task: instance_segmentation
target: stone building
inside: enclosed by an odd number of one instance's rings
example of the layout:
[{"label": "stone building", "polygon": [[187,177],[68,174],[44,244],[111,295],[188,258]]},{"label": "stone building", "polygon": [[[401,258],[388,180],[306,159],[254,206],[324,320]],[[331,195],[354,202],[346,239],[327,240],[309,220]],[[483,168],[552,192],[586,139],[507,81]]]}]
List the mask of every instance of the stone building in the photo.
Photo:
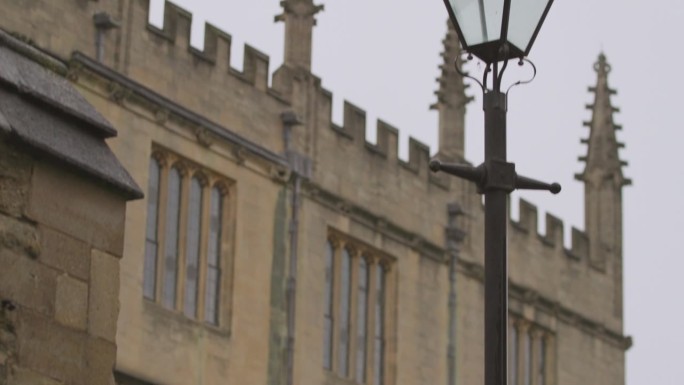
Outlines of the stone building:
[{"label": "stone building", "polygon": [[105,139],[116,135],[114,128],[60,74],[67,74],[67,65],[0,31],[0,385],[106,384],[113,381],[112,368],[115,362],[119,285],[119,266],[124,244],[126,200],[142,197],[142,193],[105,143]]},{"label": "stone building", "polygon": [[[243,71],[230,67],[231,36],[207,24],[203,50],[190,47],[191,14],[167,2],[162,30],[148,24],[149,0],[11,0],[2,4],[0,27],[47,53],[65,69],[64,76],[120,133],[106,142],[147,196],[126,206],[125,235],[118,284],[120,288],[115,373],[117,384],[202,385],[230,383],[281,385],[304,384],[380,384],[384,385],[477,384],[483,381],[483,213],[481,199],[472,184],[428,172],[429,147],[411,138],[406,162],[397,156],[398,129],[378,120],[376,144],[365,142],[365,111],[345,102],[343,125],[331,122],[332,93],[321,86],[321,79],[311,72],[312,36],[316,14],[323,8],[308,0],[284,0],[277,20],[285,23],[285,55],[270,80],[269,56],[245,45]],[[521,200],[519,221],[510,223],[510,385],[624,385],[624,355],[631,342],[623,333],[621,188],[630,182],[623,176],[608,83],[609,66],[602,54],[596,64],[596,78],[585,171],[576,177],[585,183],[586,231],[572,229],[572,245],[563,246],[563,221],[547,213],[545,234],[537,234],[537,208]],[[466,96],[462,80],[450,64],[460,56],[457,36],[448,30],[435,108],[439,115],[439,157],[463,162]]]}]

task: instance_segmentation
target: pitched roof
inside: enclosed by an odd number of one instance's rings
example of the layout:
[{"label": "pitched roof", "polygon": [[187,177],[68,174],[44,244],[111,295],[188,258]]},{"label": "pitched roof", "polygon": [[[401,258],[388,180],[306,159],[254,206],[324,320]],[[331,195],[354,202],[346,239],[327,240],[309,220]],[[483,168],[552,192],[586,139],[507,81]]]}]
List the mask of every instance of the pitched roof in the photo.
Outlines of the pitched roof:
[{"label": "pitched roof", "polygon": [[135,199],[144,197],[141,190],[110,149],[105,142],[105,138],[116,136],[117,132],[91,104],[64,78],[56,72],[66,72],[63,63],[0,30],[0,130],[16,138],[32,147],[64,162],[118,190],[128,198]]}]

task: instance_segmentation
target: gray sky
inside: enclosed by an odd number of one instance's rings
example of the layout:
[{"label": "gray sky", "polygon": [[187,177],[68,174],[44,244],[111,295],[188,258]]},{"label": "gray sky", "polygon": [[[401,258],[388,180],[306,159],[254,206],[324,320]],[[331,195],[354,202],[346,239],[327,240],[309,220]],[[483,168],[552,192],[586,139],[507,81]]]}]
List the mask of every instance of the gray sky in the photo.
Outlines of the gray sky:
[{"label": "gray sky", "polygon": [[[614,119],[625,128],[617,136],[627,144],[620,157],[630,163],[623,171],[635,184],[624,189],[624,226],[626,333],[634,337],[635,344],[627,354],[627,384],[682,384],[683,373],[684,315],[681,298],[684,258],[675,240],[684,238],[684,199],[680,196],[684,179],[668,159],[674,160],[684,138],[677,113],[683,109],[678,91],[683,90],[684,78],[677,67],[682,56],[678,41],[683,35],[684,3],[674,0],[652,0],[648,2],[629,0],[558,0],[553,6],[529,56],[540,72],[532,84],[512,89],[509,100],[508,129],[509,158],[524,175],[561,183],[564,191],[556,196],[539,192],[515,193],[540,206],[540,229],[545,226],[542,212],[551,212],[564,220],[567,241],[571,225],[583,229],[583,187],[572,176],[584,167],[576,158],[587,153],[578,140],[589,132],[581,123],[592,115],[583,106],[593,100],[587,89],[597,78],[592,66],[602,50],[613,68],[608,83],[619,91],[612,103],[621,110]],[[401,1],[383,0],[317,0],[327,8],[319,16],[314,35],[313,72],[322,78],[323,86],[334,93],[333,113],[336,123],[342,123],[342,105],[345,98],[367,111],[369,141],[375,142],[375,119],[380,118],[401,129],[401,156],[406,159],[408,135],[428,144],[435,153],[437,146],[437,113],[427,109],[433,101],[447,16],[442,0]],[[232,66],[242,69],[242,45],[246,42],[271,56],[271,71],[282,62],[283,25],[273,23],[273,16],[281,12],[278,0],[177,0],[178,4],[194,13],[192,42],[200,47],[205,19],[233,36]],[[468,92],[478,99],[467,107],[466,158],[476,164],[481,163],[483,145],[481,100],[474,85]],[[163,0],[152,0],[152,23],[161,27]],[[504,81],[514,82],[528,73],[507,71]],[[513,217],[517,218],[517,199],[513,199]],[[482,70],[471,64],[470,73]]]}]

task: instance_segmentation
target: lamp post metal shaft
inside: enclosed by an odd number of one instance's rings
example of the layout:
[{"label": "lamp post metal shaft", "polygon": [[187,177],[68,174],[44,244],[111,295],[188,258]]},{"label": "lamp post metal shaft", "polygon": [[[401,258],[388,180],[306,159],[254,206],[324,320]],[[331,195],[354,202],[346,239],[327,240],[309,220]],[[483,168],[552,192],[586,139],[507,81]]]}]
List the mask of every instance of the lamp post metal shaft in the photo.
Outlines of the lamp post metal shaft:
[{"label": "lamp post metal shaft", "polygon": [[[505,188],[490,186],[485,191],[485,385],[507,385],[507,358],[508,292],[508,259],[507,248],[508,192]],[[485,164],[490,171],[494,171],[495,167],[489,167],[497,163],[506,163],[506,95],[496,90],[485,93],[484,97],[485,127]]]}]

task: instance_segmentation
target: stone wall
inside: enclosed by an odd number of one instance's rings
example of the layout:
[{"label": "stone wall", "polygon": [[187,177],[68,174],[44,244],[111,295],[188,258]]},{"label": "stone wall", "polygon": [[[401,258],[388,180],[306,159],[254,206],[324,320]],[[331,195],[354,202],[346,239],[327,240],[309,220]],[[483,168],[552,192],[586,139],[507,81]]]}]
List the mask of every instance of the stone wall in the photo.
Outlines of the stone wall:
[{"label": "stone wall", "polygon": [[0,278],[0,385],[111,384],[116,352],[116,321],[119,310],[119,262],[123,249],[125,200],[97,183],[40,157],[3,135],[0,140]]}]

